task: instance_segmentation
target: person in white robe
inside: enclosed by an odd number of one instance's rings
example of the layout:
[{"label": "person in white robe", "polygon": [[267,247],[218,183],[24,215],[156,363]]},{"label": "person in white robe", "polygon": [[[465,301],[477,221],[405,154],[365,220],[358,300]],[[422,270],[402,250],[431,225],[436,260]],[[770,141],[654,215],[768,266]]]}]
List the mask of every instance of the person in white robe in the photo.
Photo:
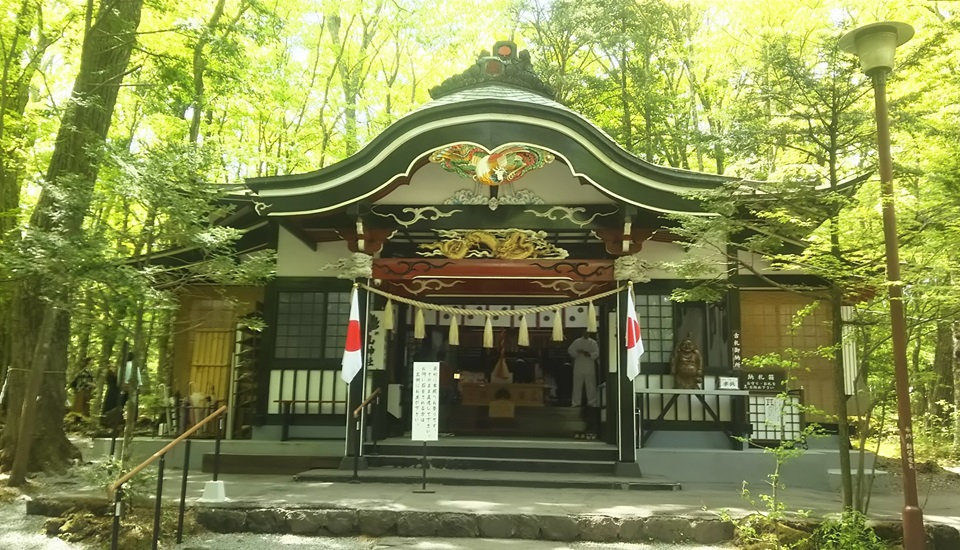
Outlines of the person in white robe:
[{"label": "person in white robe", "polygon": [[575,340],[568,349],[568,353],[573,360],[573,382],[571,406],[576,407],[582,406],[584,389],[586,393],[587,407],[597,407],[597,396],[595,364],[599,356],[599,345],[586,331],[582,336]]}]

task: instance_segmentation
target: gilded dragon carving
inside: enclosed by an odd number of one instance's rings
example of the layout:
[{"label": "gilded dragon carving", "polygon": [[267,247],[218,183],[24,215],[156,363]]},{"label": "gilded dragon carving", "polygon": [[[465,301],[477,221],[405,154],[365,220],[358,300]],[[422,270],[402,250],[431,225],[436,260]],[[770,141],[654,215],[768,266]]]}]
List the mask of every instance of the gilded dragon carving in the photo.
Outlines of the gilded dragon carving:
[{"label": "gilded dragon carving", "polygon": [[440,256],[452,259],[477,258],[516,259],[541,258],[567,258],[568,252],[546,241],[546,233],[542,231],[509,229],[505,230],[435,230],[443,240],[432,243],[422,244],[418,247],[426,251],[418,252],[421,256],[430,257]]}]

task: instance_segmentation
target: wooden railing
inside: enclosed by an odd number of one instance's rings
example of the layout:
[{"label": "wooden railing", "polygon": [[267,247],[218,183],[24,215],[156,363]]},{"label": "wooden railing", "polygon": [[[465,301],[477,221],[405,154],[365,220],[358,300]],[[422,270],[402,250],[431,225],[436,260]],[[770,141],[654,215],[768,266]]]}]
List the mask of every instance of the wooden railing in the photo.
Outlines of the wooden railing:
[{"label": "wooden railing", "polygon": [[159,459],[157,489],[155,500],[154,530],[153,534],[152,549],[157,550],[160,531],[160,514],[166,454],[180,443],[186,440],[179,512],[177,538],[178,544],[182,542],[182,533],[187,481],[189,466],[190,442],[188,438],[214,419],[221,420],[216,430],[216,436],[213,480],[216,481],[218,476],[220,443],[222,430],[222,415],[226,412],[228,407],[224,405],[205,417],[154,454],[122,476],[112,484],[108,486],[108,494],[114,501],[114,512],[111,550],[118,550],[120,520],[122,513],[122,501],[123,485],[129,481],[153,462]]},{"label": "wooden railing", "polygon": [[[376,388],[353,412],[354,423],[355,427],[355,446],[353,454],[353,474],[350,483],[359,483],[359,477],[358,473],[362,447],[364,438],[361,429],[361,416],[369,404],[375,400],[379,405],[379,396],[381,392],[381,388]],[[374,436],[373,442],[376,450],[376,437]]]},{"label": "wooden railing", "polygon": [[381,392],[381,388],[377,388],[353,411],[353,417],[358,418],[363,409],[377,397]]}]

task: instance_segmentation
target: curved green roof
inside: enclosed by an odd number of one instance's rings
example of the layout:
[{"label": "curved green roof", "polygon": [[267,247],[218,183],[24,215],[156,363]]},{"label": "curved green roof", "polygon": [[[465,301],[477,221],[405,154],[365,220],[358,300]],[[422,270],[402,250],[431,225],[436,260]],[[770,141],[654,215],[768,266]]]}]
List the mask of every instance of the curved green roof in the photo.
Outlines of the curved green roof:
[{"label": "curved green roof", "polygon": [[537,93],[497,83],[483,83],[469,89],[441,97],[400,118],[357,153],[346,159],[316,171],[291,175],[248,179],[247,184],[263,204],[261,212],[273,216],[289,216],[333,211],[375,195],[400,178],[409,177],[425,156],[437,149],[456,143],[472,143],[491,150],[506,144],[525,144],[549,150],[568,163],[574,173],[614,199],[655,211],[706,214],[689,194],[735,180],[725,177],[653,165],[625,150],[601,129],[576,112]]}]

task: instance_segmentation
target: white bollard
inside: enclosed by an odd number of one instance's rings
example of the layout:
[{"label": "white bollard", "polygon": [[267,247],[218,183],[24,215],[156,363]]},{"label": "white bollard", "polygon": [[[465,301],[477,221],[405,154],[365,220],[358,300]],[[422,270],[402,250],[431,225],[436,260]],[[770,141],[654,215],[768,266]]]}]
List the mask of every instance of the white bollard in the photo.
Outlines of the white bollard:
[{"label": "white bollard", "polygon": [[213,481],[206,481],[204,488],[203,495],[198,501],[205,502],[225,502],[227,499],[225,495],[225,489],[223,480]]}]

